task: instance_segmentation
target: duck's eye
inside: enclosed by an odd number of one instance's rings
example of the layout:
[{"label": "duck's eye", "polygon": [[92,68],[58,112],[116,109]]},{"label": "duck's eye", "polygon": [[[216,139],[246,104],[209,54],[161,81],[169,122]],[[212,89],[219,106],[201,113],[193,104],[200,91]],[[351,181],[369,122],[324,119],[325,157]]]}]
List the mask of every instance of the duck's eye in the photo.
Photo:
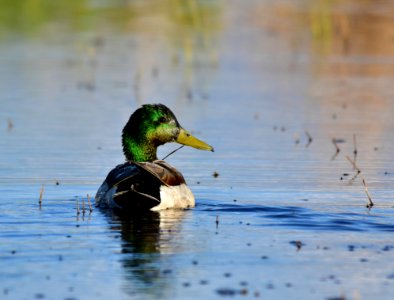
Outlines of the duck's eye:
[{"label": "duck's eye", "polygon": [[158,121],[160,122],[158,123],[165,123],[166,122],[166,118],[164,117],[160,117]]}]

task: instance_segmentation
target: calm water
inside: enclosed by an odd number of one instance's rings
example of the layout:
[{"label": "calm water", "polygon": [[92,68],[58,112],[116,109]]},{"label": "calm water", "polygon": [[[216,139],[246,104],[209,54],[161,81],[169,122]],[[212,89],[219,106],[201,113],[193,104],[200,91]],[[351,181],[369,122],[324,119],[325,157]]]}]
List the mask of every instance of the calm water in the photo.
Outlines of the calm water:
[{"label": "calm water", "polygon": [[[276,299],[391,299],[394,292],[394,195],[392,190],[394,177],[394,119],[394,6],[392,1],[245,1],[125,1],[113,4],[108,1],[72,1],[54,7],[51,1],[26,1],[24,5],[0,4],[0,199],[0,299],[219,299],[227,298]],[[197,208],[186,211],[166,211],[128,219],[99,209],[77,215],[77,201],[82,212],[82,201],[87,206],[87,193],[92,198],[110,168],[123,161],[120,142],[120,133],[131,112],[146,102],[161,102],[172,108],[182,125],[215,147],[214,153],[184,148],[168,158],[169,162],[182,171],[197,199]],[[346,156],[352,158],[357,148],[356,164],[363,172],[351,181],[356,172]],[[375,206],[369,211],[362,178],[366,183]],[[174,149],[176,145],[166,145],[158,151],[161,158]],[[42,186],[43,194],[41,208],[38,202]],[[338,155],[332,139],[337,140]],[[310,144],[306,132],[313,138]]]}]

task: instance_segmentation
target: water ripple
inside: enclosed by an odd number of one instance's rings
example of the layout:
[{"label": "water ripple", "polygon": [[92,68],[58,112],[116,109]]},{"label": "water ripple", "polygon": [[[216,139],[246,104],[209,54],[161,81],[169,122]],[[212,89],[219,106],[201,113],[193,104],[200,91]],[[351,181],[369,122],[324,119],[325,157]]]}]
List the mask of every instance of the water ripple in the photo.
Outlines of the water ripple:
[{"label": "water ripple", "polygon": [[337,231],[382,231],[389,232],[394,231],[394,223],[390,217],[363,213],[337,213],[316,211],[310,208],[291,206],[264,206],[254,205],[232,204],[210,204],[204,203],[200,209],[204,211],[213,212],[222,214],[247,214],[260,221],[252,222],[256,225],[261,226],[271,226],[286,227],[290,229]]}]

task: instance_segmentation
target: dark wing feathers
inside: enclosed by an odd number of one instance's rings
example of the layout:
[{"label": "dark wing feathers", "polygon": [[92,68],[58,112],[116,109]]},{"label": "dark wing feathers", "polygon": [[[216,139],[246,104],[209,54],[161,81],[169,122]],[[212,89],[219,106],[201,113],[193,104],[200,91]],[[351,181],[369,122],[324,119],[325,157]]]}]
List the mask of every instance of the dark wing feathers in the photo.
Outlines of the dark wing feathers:
[{"label": "dark wing feathers", "polygon": [[185,181],[183,175],[176,169],[168,164],[164,161],[160,160],[157,160],[153,162],[149,162],[135,163],[137,164],[156,177],[164,184],[168,186],[174,186],[179,185],[185,183]]},{"label": "dark wing feathers", "polygon": [[185,182],[183,175],[164,161],[155,161],[153,162],[145,162],[141,163],[133,162],[127,162],[118,166],[111,170],[98,192],[96,196],[96,201],[99,206],[112,206],[130,209],[131,210],[150,209],[160,203],[160,185],[172,186],[181,184]]}]

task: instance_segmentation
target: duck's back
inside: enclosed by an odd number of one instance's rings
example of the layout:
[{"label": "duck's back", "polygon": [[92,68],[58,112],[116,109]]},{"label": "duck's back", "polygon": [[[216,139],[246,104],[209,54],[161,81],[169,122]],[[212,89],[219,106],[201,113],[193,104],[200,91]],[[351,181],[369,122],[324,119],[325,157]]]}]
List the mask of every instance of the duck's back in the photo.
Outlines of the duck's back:
[{"label": "duck's back", "polygon": [[187,186],[181,173],[164,161],[156,161],[152,162],[127,162],[116,167],[110,172],[96,194],[96,204],[101,207],[107,207],[133,211],[148,210],[157,210],[169,208],[182,208],[193,207],[195,202],[194,197],[190,190]]}]

